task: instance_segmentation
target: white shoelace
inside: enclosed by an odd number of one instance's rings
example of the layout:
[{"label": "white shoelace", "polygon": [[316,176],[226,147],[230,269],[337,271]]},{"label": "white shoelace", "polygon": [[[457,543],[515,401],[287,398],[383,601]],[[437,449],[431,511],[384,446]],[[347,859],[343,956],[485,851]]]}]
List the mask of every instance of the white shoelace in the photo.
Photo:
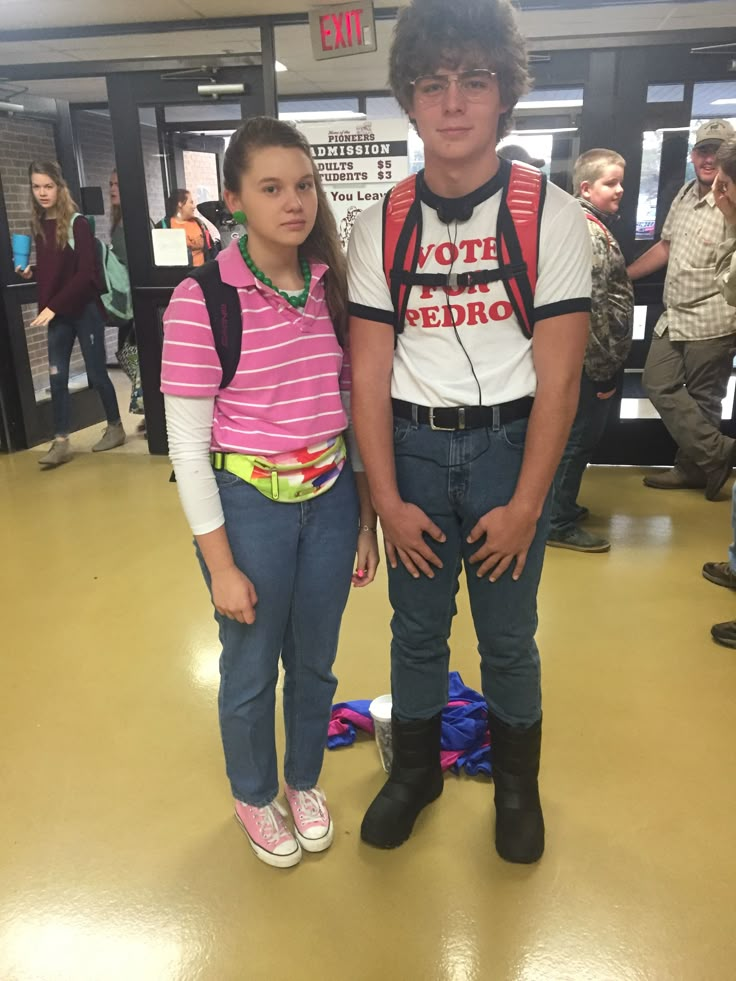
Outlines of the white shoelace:
[{"label": "white shoelace", "polygon": [[318,820],[326,820],[326,816],[324,808],[324,801],[319,791],[315,789],[307,791],[295,791],[297,798],[296,804],[297,808],[307,821]]},{"label": "white shoelace", "polygon": [[256,819],[258,823],[259,830],[263,836],[264,840],[269,843],[274,843],[285,833],[286,829],[283,823],[280,812],[273,803],[262,808],[256,808]]}]

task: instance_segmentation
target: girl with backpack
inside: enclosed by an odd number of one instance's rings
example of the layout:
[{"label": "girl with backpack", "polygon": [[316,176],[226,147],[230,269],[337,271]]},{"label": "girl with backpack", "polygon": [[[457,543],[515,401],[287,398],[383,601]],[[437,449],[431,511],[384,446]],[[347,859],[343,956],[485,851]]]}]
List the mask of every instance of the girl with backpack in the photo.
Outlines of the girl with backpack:
[{"label": "girl with backpack", "polygon": [[[332,672],[341,620],[351,585],[364,586],[373,580],[378,562],[375,516],[362,472],[354,477],[345,442],[349,404],[349,359],[344,349],[347,312],[345,261],[334,221],[306,140],[292,125],[259,116],[248,120],[232,137],[224,161],[225,200],[236,221],[246,223],[247,234],[224,249],[216,259],[221,289],[236,290],[243,329],[235,328],[241,356],[233,378],[222,389],[223,366],[214,337],[224,324],[211,320],[200,274],[185,279],[175,290],[164,318],[162,377],[170,452],[182,503],[196,540],[198,557],[212,598],[221,641],[219,709],[223,748],[237,816],[258,858],[275,867],[293,867],[305,852],[323,851],[333,842],[333,826],[324,793],[318,785],[336,680]],[[274,727],[279,658],[284,668],[283,703],[286,735],[285,796],[292,822],[280,802]],[[209,304],[216,313],[227,304]]]},{"label": "girl with backpack", "polygon": [[55,437],[51,447],[38,461],[44,467],[53,468],[69,461],[72,455],[69,441],[70,421],[69,368],[75,337],[79,341],[89,381],[101,397],[108,424],[102,437],[93,447],[94,453],[111,449],[126,442],[115,391],[106,369],[104,322],[99,298],[102,290],[93,234],[88,222],[78,211],[58,164],[54,162],[32,162],[29,167],[29,180],[31,195],[31,227],[36,249],[36,265],[16,269],[16,273],[27,280],[37,277],[39,314],[31,323],[30,327],[48,327],[48,358]]},{"label": "girl with backpack", "polygon": [[220,247],[207,226],[196,214],[197,206],[190,191],[186,189],[176,189],[166,200],[166,216],[154,227],[166,229],[180,229],[185,231],[190,266],[199,267],[217,255]]}]

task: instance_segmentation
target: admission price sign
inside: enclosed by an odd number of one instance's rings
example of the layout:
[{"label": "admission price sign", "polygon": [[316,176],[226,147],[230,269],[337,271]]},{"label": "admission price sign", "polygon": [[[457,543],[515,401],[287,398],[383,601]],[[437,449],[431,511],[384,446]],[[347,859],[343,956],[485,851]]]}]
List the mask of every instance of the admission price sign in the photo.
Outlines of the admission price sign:
[{"label": "admission price sign", "polygon": [[381,120],[348,122],[332,124],[308,124],[299,126],[311,143],[313,156],[319,170],[328,200],[336,216],[342,240],[345,246],[357,215],[367,207],[383,199],[388,190],[408,175],[407,123],[401,120]]}]

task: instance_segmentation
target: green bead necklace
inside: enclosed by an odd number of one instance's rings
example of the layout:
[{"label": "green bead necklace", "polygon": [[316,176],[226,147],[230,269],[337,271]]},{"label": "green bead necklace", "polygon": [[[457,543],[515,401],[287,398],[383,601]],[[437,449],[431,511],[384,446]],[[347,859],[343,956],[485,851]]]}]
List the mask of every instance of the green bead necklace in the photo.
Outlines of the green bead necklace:
[{"label": "green bead necklace", "polygon": [[301,269],[304,279],[304,289],[299,295],[293,296],[275,286],[271,279],[266,276],[255,264],[248,250],[247,235],[242,235],[239,240],[239,249],[246,265],[257,279],[280,295],[294,308],[303,308],[306,304],[308,298],[311,279],[311,273],[309,263],[303,258],[299,260]]}]

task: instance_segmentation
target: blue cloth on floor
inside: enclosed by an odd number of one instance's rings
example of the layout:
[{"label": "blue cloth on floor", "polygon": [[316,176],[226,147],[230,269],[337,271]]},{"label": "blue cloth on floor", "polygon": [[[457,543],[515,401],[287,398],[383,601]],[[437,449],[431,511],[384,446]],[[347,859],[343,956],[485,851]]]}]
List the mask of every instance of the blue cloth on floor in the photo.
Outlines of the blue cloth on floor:
[{"label": "blue cloth on floor", "polygon": [[[454,671],[449,673],[448,704],[442,712],[441,751],[443,769],[451,769],[455,774],[463,770],[469,775],[491,774],[491,770],[487,706],[483,695],[464,684],[459,672]],[[367,731],[372,731],[372,722],[368,708],[371,700],[357,700],[338,703],[332,707],[332,720],[340,724],[332,726],[327,743],[329,749],[352,745],[356,737],[356,726],[353,721],[356,715],[365,718],[366,726],[359,726]]]}]

